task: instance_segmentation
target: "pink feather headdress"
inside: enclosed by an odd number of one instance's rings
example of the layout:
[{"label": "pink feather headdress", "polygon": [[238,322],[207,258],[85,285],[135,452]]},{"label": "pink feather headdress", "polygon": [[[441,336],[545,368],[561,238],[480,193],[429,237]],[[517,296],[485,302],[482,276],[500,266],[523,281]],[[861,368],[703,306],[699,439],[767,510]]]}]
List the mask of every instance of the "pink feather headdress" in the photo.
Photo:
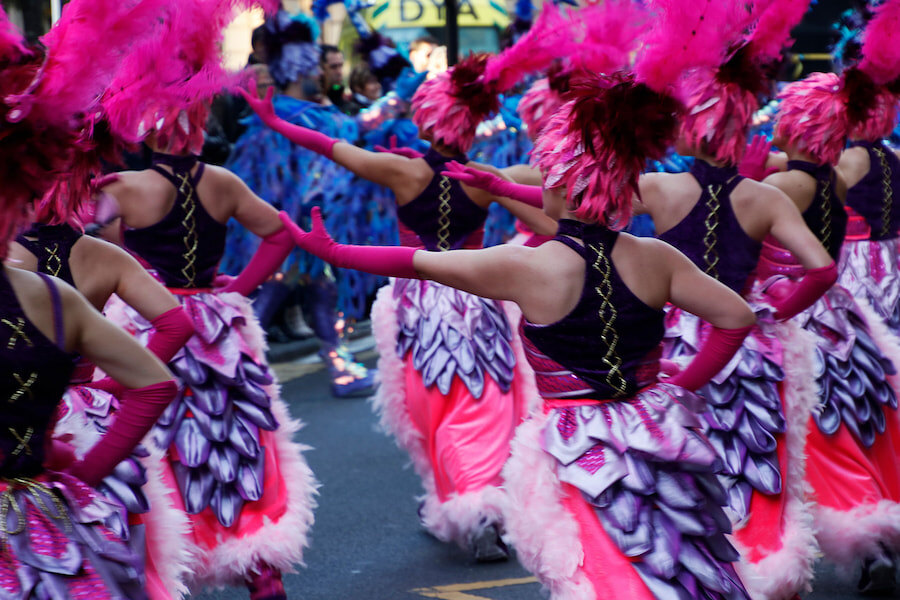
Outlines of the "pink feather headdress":
[{"label": "pink feather headdress", "polygon": [[65,200],[57,207],[64,216],[71,205],[87,195],[90,175],[82,167],[88,146],[83,131],[84,124],[99,110],[99,98],[114,76],[120,60],[132,43],[139,41],[155,21],[160,9],[168,0],[74,0],[65,7],[61,18],[42,39],[43,49],[28,49],[0,9],[0,186],[4,191],[0,227],[4,242],[23,215],[24,207],[34,199],[43,197],[50,190],[64,184],[68,190]]},{"label": "pink feather headdress", "polygon": [[699,149],[721,162],[731,165],[737,164],[743,156],[753,115],[758,108],[758,97],[766,88],[766,78],[763,67],[779,58],[781,51],[790,41],[790,30],[803,18],[811,0],[777,0],[768,2],[758,2],[752,11],[746,13],[746,21],[756,20],[756,26],[749,38],[723,65],[692,70],[681,81],[681,91],[687,110],[681,126],[681,136],[690,147]]},{"label": "pink feather headdress", "polygon": [[843,83],[840,77],[832,73],[814,73],[803,80],[788,84],[778,96],[781,101],[777,120],[774,131],[774,137],[779,143],[808,155],[820,164],[836,164],[843,148],[849,129],[846,100]]},{"label": "pink feather headdress", "polygon": [[[675,84],[687,67],[713,67],[721,64],[728,46],[734,38],[730,27],[741,14],[734,3],[717,0],[659,0],[650,7],[657,14],[633,69],[633,75],[620,70],[627,64],[610,65],[591,74],[580,71],[573,79],[568,99],[543,130],[532,154],[532,163],[542,170],[546,187],[565,187],[568,207],[580,218],[601,223],[618,230],[630,221],[632,197],[638,193],[638,178],[648,159],[661,158],[674,140],[682,106],[675,96]],[[635,2],[607,0],[593,19],[607,19],[609,23],[628,24],[627,31],[640,32],[646,19],[643,11]],[[634,39],[612,36],[607,49],[597,48],[594,56],[626,57]]]},{"label": "pink feather headdress", "polygon": [[413,121],[421,132],[444,145],[461,152],[467,152],[473,143],[477,125],[499,108],[499,94],[511,88],[528,72],[543,70],[557,58],[569,54],[571,42],[566,36],[569,26],[566,19],[552,3],[547,3],[533,27],[515,44],[494,58],[484,54],[472,55],[461,61],[451,69],[420,85],[412,99]]},{"label": "pink feather headdress", "polygon": [[888,88],[900,77],[900,51],[895,39],[896,33],[900,28],[900,0],[888,0],[874,9],[873,17],[864,30],[860,61],[857,66],[846,70],[844,74],[851,138],[875,141],[888,135],[896,125],[898,97]]},{"label": "pink feather headdress", "polygon": [[235,90],[244,82],[245,75],[226,72],[221,55],[221,42],[224,28],[233,20],[239,10],[261,7],[270,12],[277,11],[279,0],[179,0],[170,4],[156,25],[155,34],[140,44],[135,45],[124,59],[119,72],[103,102],[105,114],[115,135],[130,143],[142,141],[150,132],[155,133],[159,147],[173,153],[198,152],[202,143],[209,102],[224,90]]}]

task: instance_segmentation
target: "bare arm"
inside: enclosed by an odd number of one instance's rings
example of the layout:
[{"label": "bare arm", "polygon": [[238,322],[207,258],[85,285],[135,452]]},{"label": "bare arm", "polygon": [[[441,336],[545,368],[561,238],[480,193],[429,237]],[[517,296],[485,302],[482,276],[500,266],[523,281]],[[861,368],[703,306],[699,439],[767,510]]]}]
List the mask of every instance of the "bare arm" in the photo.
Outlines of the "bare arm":
[{"label": "bare arm", "polygon": [[114,266],[119,274],[115,292],[125,303],[132,307],[143,317],[148,321],[152,321],[164,313],[179,306],[178,302],[170,292],[147,272],[132,256],[118,248],[112,248],[115,250]]},{"label": "bare arm", "polygon": [[670,274],[669,301],[674,305],[696,315],[716,327],[724,329],[736,329],[752,325],[755,321],[755,316],[745,301],[736,293],[723,284],[706,275],[681,253],[671,247],[665,253],[665,261]]},{"label": "bare arm", "polygon": [[212,175],[216,194],[219,199],[229,207],[229,212],[240,224],[259,237],[265,237],[282,229],[283,225],[278,218],[278,213],[273,206],[252,192],[248,186],[238,177],[224,168],[212,166],[207,166],[208,176]]},{"label": "bare arm", "polygon": [[518,165],[514,165],[500,169],[501,173],[507,178],[517,183],[525,185],[542,186],[542,178],[539,170],[523,164]]},{"label": "bare arm", "polygon": [[172,376],[161,362],[127,333],[105,318],[71,287],[61,282],[57,282],[62,297],[66,322],[67,339],[73,349],[101,368],[113,378],[129,388],[140,388],[170,380]]},{"label": "bare arm", "polygon": [[396,154],[373,152],[366,150],[345,142],[337,142],[333,148],[333,160],[358,176],[388,188],[396,192],[408,179],[411,159]]},{"label": "bare arm", "polygon": [[827,266],[834,261],[813,233],[808,228],[795,204],[783,193],[779,190],[773,190],[770,197],[765,200],[772,216],[769,233],[783,246],[793,254],[806,269],[814,269]]}]

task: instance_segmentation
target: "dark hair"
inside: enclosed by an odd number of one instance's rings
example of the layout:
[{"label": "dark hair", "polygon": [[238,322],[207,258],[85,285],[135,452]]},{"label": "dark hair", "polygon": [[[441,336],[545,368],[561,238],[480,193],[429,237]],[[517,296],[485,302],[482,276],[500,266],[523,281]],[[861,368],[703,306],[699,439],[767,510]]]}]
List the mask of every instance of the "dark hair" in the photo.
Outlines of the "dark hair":
[{"label": "dark hair", "polygon": [[429,35],[424,35],[415,39],[411,42],[409,46],[410,50],[414,50],[418,49],[422,45],[427,44],[435,46],[439,46],[440,44],[439,40],[433,36]]},{"label": "dark hair", "polygon": [[320,46],[320,60],[323,65],[326,62],[328,54],[333,53],[341,53],[342,51],[336,46],[324,44]]},{"label": "dark hair", "polygon": [[378,83],[378,79],[368,66],[365,64],[359,64],[354,66],[349,77],[349,85],[352,92],[361,93],[367,83],[374,81]]},{"label": "dark hair", "polygon": [[265,43],[266,33],[265,25],[261,25],[254,29],[251,34],[251,46],[255,46],[260,43]]}]

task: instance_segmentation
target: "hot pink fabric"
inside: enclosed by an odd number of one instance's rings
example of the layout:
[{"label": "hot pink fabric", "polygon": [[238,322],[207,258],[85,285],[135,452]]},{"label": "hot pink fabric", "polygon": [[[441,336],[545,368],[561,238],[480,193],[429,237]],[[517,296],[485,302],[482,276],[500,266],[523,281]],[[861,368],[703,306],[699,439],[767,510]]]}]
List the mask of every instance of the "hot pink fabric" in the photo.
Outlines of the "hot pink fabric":
[{"label": "hot pink fabric", "polygon": [[428,389],[423,383],[421,374],[413,366],[411,361],[404,361],[406,376],[406,407],[414,428],[421,435],[423,448],[433,470],[435,490],[439,499],[444,503],[453,495],[474,492],[488,486],[499,486],[501,482],[500,472],[509,456],[509,449],[516,427],[522,418],[521,403],[514,401],[514,390],[504,393],[493,379],[485,377],[485,388],[481,398],[476,401],[460,378],[454,378],[448,395],[442,395],[435,385]]},{"label": "hot pink fabric", "polygon": [[584,559],[581,568],[593,586],[596,593],[596,598],[627,598],[631,600],[654,600],[654,596],[647,587],[629,561],[609,538],[599,521],[592,507],[583,499],[580,490],[569,484],[561,483],[564,494],[561,501],[566,510],[574,517],[579,527],[579,537],[584,553]]},{"label": "hot pink fabric", "polygon": [[697,354],[688,366],[682,371],[671,378],[668,382],[692,391],[697,390],[717,374],[731,359],[753,327],[749,326],[743,328],[733,329],[711,328],[709,335],[703,343]]},{"label": "hot pink fabric", "polygon": [[495,174],[462,164],[454,161],[448,164],[448,169],[440,174],[458,180],[467,185],[488,191],[495,196],[510,198],[538,208],[543,208],[543,192],[541,187],[519,184],[503,179]]},{"label": "hot pink fabric", "polygon": [[147,349],[157,356],[164,363],[168,363],[190,338],[194,332],[194,327],[183,307],[179,306],[163,313],[150,321],[155,330],[147,342]]},{"label": "hot pink fabric", "polygon": [[833,261],[829,266],[807,270],[805,275],[794,288],[793,293],[783,299],[775,300],[771,302],[776,311],[775,318],[779,320],[789,319],[809,307],[837,281],[837,266]]},{"label": "hot pink fabric", "polygon": [[417,250],[411,247],[361,246],[338,244],[329,235],[324,225],[319,207],[314,207],[312,211],[312,229],[307,233],[298,227],[284,211],[280,212],[279,216],[296,244],[303,249],[338,267],[354,269],[378,275],[411,279],[420,279],[413,265],[413,258]]},{"label": "hot pink fabric", "polygon": [[113,423],[100,441],[78,462],[70,466],[69,473],[95,488],[104,477],[111,473],[117,464],[126,458],[157,421],[160,415],[174,398],[178,387],[173,379],[141,388],[125,390],[120,399],[122,403]]},{"label": "hot pink fabric", "polygon": [[223,292],[236,292],[246,296],[252,292],[275,272],[282,264],[294,247],[294,243],[287,229],[283,228],[263,238],[257,250],[241,273],[225,286]]}]

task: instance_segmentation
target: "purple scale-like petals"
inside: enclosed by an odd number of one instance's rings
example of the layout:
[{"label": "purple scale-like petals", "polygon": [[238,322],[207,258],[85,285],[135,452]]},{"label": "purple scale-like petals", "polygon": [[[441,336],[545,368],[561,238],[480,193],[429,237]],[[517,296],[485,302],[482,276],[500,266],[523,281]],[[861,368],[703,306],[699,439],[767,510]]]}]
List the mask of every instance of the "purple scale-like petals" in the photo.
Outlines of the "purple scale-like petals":
[{"label": "purple scale-like petals", "polygon": [[245,355],[241,364],[245,377],[259,386],[266,386],[272,384],[274,380],[271,373],[267,367],[258,364],[249,357]]},{"label": "purple scale-like petals", "polygon": [[142,514],[148,512],[150,507],[148,500],[141,490],[140,486],[134,486],[127,483],[116,477],[108,476],[102,482],[98,489],[107,497],[113,499],[122,505],[129,513],[136,514]]},{"label": "purple scale-like petals", "polygon": [[278,424],[271,410],[261,408],[252,402],[247,402],[242,400],[234,399],[233,404],[236,410],[239,410],[241,415],[261,429],[268,431],[273,431],[277,428]]},{"label": "purple scale-like petals", "polygon": [[226,409],[221,415],[213,415],[206,412],[196,406],[194,402],[194,397],[190,396],[186,396],[185,401],[203,435],[213,442],[223,442],[226,440],[231,427],[232,411],[230,402]]},{"label": "purple scale-like petals", "polygon": [[757,422],[756,418],[752,414],[745,412],[737,428],[738,435],[747,447],[749,453],[755,454],[768,453],[772,452],[776,449],[777,445],[776,441],[773,435]]},{"label": "purple scale-like petals", "polygon": [[228,395],[227,388],[217,381],[214,381],[212,386],[195,387],[191,389],[193,396],[192,403],[194,407],[210,415],[222,415],[228,404]]},{"label": "purple scale-like petals", "polygon": [[189,468],[179,462],[173,462],[172,465],[176,479],[180,489],[182,498],[185,504],[185,508],[188,514],[198,514],[208,506],[216,483],[211,473],[206,470],[201,470]]},{"label": "purple scale-like petals", "polygon": [[744,463],[743,473],[746,478],[754,488],[768,494],[777,494],[781,492],[782,488],[782,483],[780,474],[777,465],[777,458],[774,457],[770,458],[758,455],[748,455]]},{"label": "purple scale-like petals", "polygon": [[210,500],[210,506],[216,516],[218,521],[225,527],[230,527],[235,521],[240,513],[244,500],[234,487],[228,484],[218,483]]},{"label": "purple scale-like petals", "polygon": [[197,467],[205,463],[208,459],[211,446],[210,442],[203,434],[196,420],[191,418],[186,418],[179,426],[175,438],[175,445],[179,460],[185,467]]},{"label": "purple scale-like petals", "polygon": [[261,454],[259,440],[259,428],[251,422],[247,420],[241,415],[237,414],[233,418],[231,431],[229,433],[228,440],[233,448],[241,455],[249,459],[255,459]]},{"label": "purple scale-like petals", "polygon": [[229,483],[234,481],[237,477],[239,462],[239,455],[232,449],[226,446],[220,445],[215,445],[211,450],[208,463],[208,468],[218,483]]},{"label": "purple scale-like petals", "polygon": [[254,501],[259,500],[262,496],[264,485],[265,461],[265,455],[264,448],[261,448],[256,460],[248,461],[242,461],[238,469],[238,475],[235,484],[236,489],[242,498],[247,501]]}]

